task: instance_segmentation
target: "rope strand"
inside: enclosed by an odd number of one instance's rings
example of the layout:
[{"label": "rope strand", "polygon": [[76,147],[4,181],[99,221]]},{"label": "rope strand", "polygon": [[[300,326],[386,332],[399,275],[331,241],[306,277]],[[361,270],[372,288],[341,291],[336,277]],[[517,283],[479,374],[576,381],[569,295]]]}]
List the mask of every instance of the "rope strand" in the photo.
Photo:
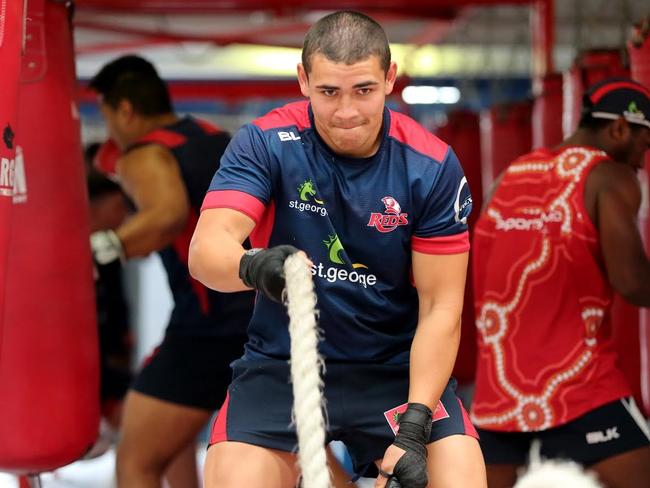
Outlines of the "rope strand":
[{"label": "rope strand", "polygon": [[298,458],[301,471],[303,488],[330,488],[331,484],[326,458],[325,443],[325,424],[323,410],[323,382],[319,374],[324,363],[318,352],[319,337],[316,321],[316,297],[310,269],[304,255],[294,254],[286,259],[284,266],[286,281],[286,302],[289,318],[289,329],[291,341],[291,358],[290,365],[294,399],[294,416],[298,439]]}]

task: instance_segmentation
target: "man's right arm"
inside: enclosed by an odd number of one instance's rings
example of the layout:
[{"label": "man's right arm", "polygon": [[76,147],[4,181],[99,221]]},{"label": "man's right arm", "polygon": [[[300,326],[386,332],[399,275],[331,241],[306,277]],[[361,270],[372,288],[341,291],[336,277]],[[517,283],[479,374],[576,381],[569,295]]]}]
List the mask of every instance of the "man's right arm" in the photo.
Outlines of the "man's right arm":
[{"label": "man's right arm", "polygon": [[242,245],[244,241],[254,229],[255,221],[243,213],[232,209],[224,208],[211,208],[202,211],[192,238],[189,251],[189,269],[192,276],[209,288],[223,292],[231,292],[249,290],[239,277],[239,268],[241,259],[245,251]]},{"label": "man's right arm", "polygon": [[639,182],[633,170],[629,167],[611,161],[598,164],[592,171],[587,182],[587,193],[590,186],[594,189],[595,217],[594,222],[598,229],[607,276],[614,289],[627,301],[637,306],[650,307],[650,261],[645,252],[638,227],[637,218],[641,202],[641,192]]}]

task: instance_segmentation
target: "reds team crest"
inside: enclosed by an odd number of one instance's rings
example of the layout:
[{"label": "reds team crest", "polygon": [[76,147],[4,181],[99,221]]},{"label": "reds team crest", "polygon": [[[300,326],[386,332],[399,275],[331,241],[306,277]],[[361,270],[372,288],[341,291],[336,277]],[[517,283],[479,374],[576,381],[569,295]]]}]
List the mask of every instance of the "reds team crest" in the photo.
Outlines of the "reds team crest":
[{"label": "reds team crest", "polygon": [[395,198],[391,196],[384,196],[381,200],[385,207],[384,213],[373,212],[370,216],[367,226],[376,228],[379,232],[386,233],[393,231],[399,226],[406,225],[408,224],[408,214],[401,211],[401,206]]}]

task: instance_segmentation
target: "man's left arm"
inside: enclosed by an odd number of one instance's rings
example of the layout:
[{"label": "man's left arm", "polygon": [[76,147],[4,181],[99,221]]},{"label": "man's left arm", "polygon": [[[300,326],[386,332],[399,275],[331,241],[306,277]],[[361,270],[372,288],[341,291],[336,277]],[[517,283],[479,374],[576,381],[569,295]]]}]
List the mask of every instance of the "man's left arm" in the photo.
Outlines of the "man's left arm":
[{"label": "man's left arm", "polygon": [[178,163],[169,150],[153,143],[131,150],[117,161],[117,173],[123,190],[136,206],[136,211],[132,216],[113,231],[102,231],[94,233],[91,237],[91,246],[97,263],[105,264],[120,257],[124,258],[143,257],[168,245],[184,230],[190,210],[189,199]]},{"label": "man's left arm", "polygon": [[455,362],[460,340],[460,319],[462,310],[468,260],[468,253],[441,255],[425,254],[413,251],[413,274],[419,300],[419,318],[415,336],[411,347],[409,403],[418,403],[423,404],[434,410],[450,377]]},{"label": "man's left arm", "polygon": [[[400,420],[400,430],[395,442],[386,451],[381,464],[382,473],[393,475],[407,486],[427,486],[426,446],[431,426],[431,416],[450,378],[460,341],[460,321],[468,261],[468,252],[453,254],[428,254],[412,251],[413,276],[419,299],[419,315],[417,329],[411,346],[410,367],[409,407]],[[375,486],[383,488],[390,477],[378,476]]]}]

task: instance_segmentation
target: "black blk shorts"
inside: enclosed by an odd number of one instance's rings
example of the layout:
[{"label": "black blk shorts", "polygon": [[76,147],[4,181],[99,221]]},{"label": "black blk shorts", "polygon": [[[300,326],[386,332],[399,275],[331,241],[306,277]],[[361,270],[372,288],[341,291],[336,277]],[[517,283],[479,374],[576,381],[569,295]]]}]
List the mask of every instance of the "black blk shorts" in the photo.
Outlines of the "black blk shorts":
[{"label": "black blk shorts", "polygon": [[[383,457],[385,451],[395,438],[391,425],[395,420],[396,407],[406,408],[408,392],[408,366],[327,363],[324,379],[324,388],[329,426],[326,441],[339,440],[345,443],[350,453],[356,472],[360,473],[375,461]],[[228,390],[228,396],[213,426],[210,444],[223,441],[237,441],[290,452],[296,448],[297,440],[291,417],[293,396],[288,362],[279,360],[242,360],[233,363],[234,379]],[[476,436],[476,432],[455,392],[455,380],[451,379],[444,392],[435,413],[430,442],[455,434]]]},{"label": "black blk shorts", "polygon": [[226,396],[226,390],[232,378],[231,362],[242,356],[246,337],[232,337],[188,336],[167,334],[161,344],[147,360],[134,382],[132,388],[140,393],[178,404],[212,411],[220,407]]},{"label": "black blk shorts", "polygon": [[650,432],[642,414],[631,397],[614,401],[597,408],[576,419],[561,426],[538,432],[502,432],[478,429],[482,451],[486,464],[510,464],[523,465],[527,462],[531,442],[535,439],[541,440],[541,455],[546,458],[570,459],[586,466],[592,465],[610,457],[642,447],[650,445]]}]

